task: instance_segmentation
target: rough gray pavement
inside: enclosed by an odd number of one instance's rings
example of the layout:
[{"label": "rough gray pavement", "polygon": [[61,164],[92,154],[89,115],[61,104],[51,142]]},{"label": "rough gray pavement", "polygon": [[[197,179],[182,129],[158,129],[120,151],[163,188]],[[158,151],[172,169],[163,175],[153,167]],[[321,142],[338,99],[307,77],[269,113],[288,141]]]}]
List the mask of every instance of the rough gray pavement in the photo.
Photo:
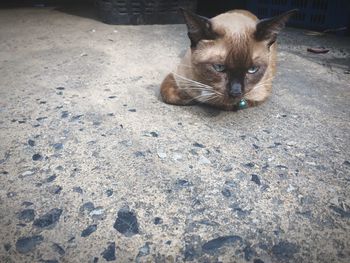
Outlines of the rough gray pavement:
[{"label": "rough gray pavement", "polygon": [[[200,106],[182,107],[163,104],[157,97],[157,90],[162,79],[176,64],[188,45],[184,25],[154,26],[116,26],[106,25],[95,20],[61,12],[51,8],[37,9],[14,9],[0,10],[0,235],[0,262],[9,262],[183,262],[350,262],[350,180],[349,131],[350,110],[349,39],[332,36],[307,36],[300,30],[286,29],[279,39],[279,65],[272,98],[260,107],[234,112],[224,112]],[[330,53],[321,55],[307,53],[306,48],[315,46],[330,47]]]}]

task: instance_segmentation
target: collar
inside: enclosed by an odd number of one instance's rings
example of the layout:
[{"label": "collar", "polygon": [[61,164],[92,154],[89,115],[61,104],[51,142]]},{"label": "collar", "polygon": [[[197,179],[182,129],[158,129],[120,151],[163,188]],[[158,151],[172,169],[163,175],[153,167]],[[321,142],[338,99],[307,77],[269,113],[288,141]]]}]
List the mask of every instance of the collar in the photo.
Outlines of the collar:
[{"label": "collar", "polygon": [[237,105],[239,110],[240,110],[244,109],[248,107],[248,103],[247,102],[243,97],[238,103]]}]

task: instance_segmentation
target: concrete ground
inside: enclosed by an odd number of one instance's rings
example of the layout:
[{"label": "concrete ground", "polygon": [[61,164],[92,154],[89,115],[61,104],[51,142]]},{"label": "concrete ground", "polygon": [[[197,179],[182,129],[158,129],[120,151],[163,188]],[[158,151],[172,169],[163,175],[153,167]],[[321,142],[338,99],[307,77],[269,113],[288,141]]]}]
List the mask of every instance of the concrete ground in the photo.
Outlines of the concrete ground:
[{"label": "concrete ground", "polygon": [[[188,45],[184,25],[150,26],[113,26],[52,8],[0,9],[0,237],[0,262],[184,262],[349,262],[350,256],[350,108],[350,39],[331,36],[308,36],[301,30],[286,30],[280,37],[278,74],[274,82],[274,92],[270,100],[261,106],[236,112],[224,112],[199,106],[181,107],[163,104],[157,97],[157,90],[162,79],[176,64]],[[306,47],[330,47],[330,53],[321,55],[307,53]]]}]

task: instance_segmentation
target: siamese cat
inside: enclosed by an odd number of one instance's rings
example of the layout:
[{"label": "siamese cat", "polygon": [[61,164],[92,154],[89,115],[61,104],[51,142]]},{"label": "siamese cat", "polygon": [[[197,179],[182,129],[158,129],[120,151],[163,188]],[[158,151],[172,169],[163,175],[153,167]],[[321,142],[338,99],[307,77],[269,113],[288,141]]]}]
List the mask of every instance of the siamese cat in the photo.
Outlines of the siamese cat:
[{"label": "siamese cat", "polygon": [[163,81],[160,90],[163,101],[169,104],[182,105],[190,105],[198,103],[204,103],[225,110],[237,110],[242,108],[255,106],[265,101],[271,93],[272,83],[276,68],[276,37],[287,21],[298,10],[292,10],[272,18],[260,20],[250,12],[243,10],[233,10],[210,19],[200,16],[186,10],[182,10],[185,20],[191,45],[175,71],[167,75]]}]

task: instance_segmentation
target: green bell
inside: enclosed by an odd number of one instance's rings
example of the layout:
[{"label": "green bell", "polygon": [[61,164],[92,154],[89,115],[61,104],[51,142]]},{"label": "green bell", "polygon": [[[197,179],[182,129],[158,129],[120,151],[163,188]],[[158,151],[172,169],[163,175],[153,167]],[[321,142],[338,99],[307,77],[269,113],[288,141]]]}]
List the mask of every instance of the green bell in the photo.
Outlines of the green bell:
[{"label": "green bell", "polygon": [[239,109],[243,109],[247,108],[248,104],[247,106],[247,101],[245,99],[241,99],[238,104],[239,108]]}]

